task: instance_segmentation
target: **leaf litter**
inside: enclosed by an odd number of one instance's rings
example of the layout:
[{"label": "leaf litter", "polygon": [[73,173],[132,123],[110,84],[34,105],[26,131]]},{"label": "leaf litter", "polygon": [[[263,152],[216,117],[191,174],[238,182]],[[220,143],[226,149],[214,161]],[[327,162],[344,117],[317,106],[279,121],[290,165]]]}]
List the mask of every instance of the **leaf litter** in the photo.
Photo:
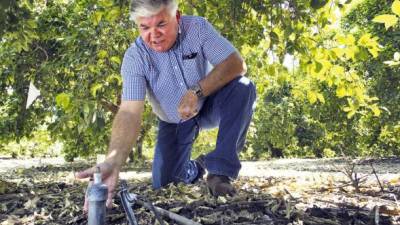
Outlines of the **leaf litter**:
[{"label": "leaf litter", "polygon": [[[266,175],[262,177],[241,177],[233,183],[239,192],[235,197],[222,197],[214,198],[209,194],[204,181],[192,185],[172,184],[160,190],[153,190],[149,179],[136,180],[132,179],[128,180],[130,192],[144,196],[156,206],[178,214],[201,224],[208,225],[219,225],[270,224],[280,225],[321,224],[366,224],[400,224],[400,179],[394,179],[379,185],[375,183],[359,183],[357,192],[351,181],[336,178],[332,176],[309,179],[273,177]],[[51,224],[65,224],[74,225],[87,224],[87,219],[82,210],[86,187],[85,183],[74,179],[72,170],[80,170],[89,166],[81,163],[70,163],[65,165],[55,166],[50,165],[23,169],[19,168],[0,175],[0,225]],[[119,199],[115,197],[114,204],[107,212],[107,224],[128,224]],[[136,203],[133,208],[139,224],[158,224],[153,214]],[[169,218],[163,218],[167,224],[172,225],[177,223]]]}]

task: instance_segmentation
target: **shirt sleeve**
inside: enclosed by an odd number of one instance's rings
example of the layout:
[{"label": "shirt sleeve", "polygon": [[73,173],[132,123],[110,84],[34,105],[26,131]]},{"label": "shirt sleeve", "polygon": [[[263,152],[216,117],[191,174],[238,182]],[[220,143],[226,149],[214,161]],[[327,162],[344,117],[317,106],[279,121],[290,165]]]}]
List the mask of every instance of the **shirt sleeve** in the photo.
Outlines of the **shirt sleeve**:
[{"label": "shirt sleeve", "polygon": [[214,66],[222,62],[223,61],[236,50],[232,44],[224,37],[204,18],[200,28],[200,37],[202,45],[202,49],[206,59]]},{"label": "shirt sleeve", "polygon": [[146,91],[146,81],[144,73],[143,68],[145,68],[143,59],[139,52],[139,51],[135,45],[132,45],[125,53],[122,64],[121,68],[122,80],[123,80],[122,85],[123,86],[122,91],[122,100],[136,100],[140,101],[145,99]]}]

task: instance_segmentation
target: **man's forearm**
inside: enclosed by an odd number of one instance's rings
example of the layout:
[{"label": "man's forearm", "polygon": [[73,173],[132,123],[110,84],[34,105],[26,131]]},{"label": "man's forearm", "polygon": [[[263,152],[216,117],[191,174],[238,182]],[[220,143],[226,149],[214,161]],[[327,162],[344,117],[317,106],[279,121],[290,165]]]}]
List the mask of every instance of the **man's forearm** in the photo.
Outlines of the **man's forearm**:
[{"label": "man's forearm", "polygon": [[233,53],[226,59],[222,62],[214,67],[212,71],[202,80],[199,83],[202,89],[204,96],[208,96],[218,90],[237,77],[245,74],[247,69],[245,63],[239,54],[237,52]]},{"label": "man's forearm", "polygon": [[109,152],[107,157],[106,162],[110,163],[120,169],[125,162],[128,156],[130,151],[132,150],[133,146],[136,141],[140,129],[141,119],[141,115],[120,109],[117,114],[113,122],[112,132],[111,137],[109,148]]}]

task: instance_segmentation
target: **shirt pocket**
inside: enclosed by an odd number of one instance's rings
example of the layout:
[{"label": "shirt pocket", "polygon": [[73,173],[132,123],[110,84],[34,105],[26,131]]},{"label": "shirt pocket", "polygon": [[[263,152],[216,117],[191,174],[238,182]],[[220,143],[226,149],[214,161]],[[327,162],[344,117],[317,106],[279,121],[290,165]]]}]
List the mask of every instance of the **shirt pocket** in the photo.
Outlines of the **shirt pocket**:
[{"label": "shirt pocket", "polygon": [[202,52],[190,52],[183,55],[183,60],[184,74],[186,81],[188,84],[188,86],[191,86],[197,83],[203,78],[205,77],[206,65],[204,58],[201,53]]}]

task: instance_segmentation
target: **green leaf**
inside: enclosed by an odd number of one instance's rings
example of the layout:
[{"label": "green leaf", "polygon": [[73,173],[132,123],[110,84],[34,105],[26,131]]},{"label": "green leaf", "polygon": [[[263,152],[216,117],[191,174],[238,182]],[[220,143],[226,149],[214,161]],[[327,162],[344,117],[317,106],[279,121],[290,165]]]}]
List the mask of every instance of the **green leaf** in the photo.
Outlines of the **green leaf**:
[{"label": "green leaf", "polygon": [[355,62],[356,58],[355,60],[355,55],[359,52],[359,48],[356,46],[351,46],[353,47],[349,47],[344,49],[345,57],[348,59],[353,59]]},{"label": "green leaf", "polygon": [[121,61],[119,57],[117,56],[112,56],[110,59],[110,61],[115,63],[119,65],[121,64]]},{"label": "green leaf", "polygon": [[267,74],[271,76],[275,76],[276,74],[276,67],[273,65],[269,65],[267,68]]},{"label": "green leaf", "polygon": [[100,50],[97,54],[97,56],[101,59],[103,59],[107,57],[108,55],[107,51],[103,50]]},{"label": "green leaf", "polygon": [[70,104],[70,95],[66,93],[61,93],[56,96],[56,102],[57,106],[61,107],[62,109],[67,110],[69,108]]},{"label": "green leaf", "polygon": [[316,93],[313,91],[308,91],[307,96],[308,99],[311,104],[314,104],[317,100],[317,93]]},{"label": "green leaf", "polygon": [[341,86],[342,87],[338,87],[336,91],[336,93],[337,97],[342,98],[348,95],[348,93],[345,87]]},{"label": "green leaf", "polygon": [[113,9],[108,12],[105,18],[107,21],[112,22],[116,20],[120,15],[120,11],[119,7],[113,7]]},{"label": "green leaf", "polygon": [[96,97],[96,94],[98,90],[102,88],[103,85],[99,83],[97,83],[93,85],[90,90],[93,97]]},{"label": "green leaf", "polygon": [[338,35],[336,38],[336,39],[339,44],[341,44],[345,45],[350,46],[354,45],[355,41],[354,35],[350,34],[345,36]]},{"label": "green leaf", "polygon": [[336,55],[338,58],[342,57],[345,53],[344,49],[342,48],[333,48],[332,50]]},{"label": "green leaf", "polygon": [[277,79],[277,81],[279,85],[283,85],[287,82],[289,78],[287,74],[285,73],[283,73],[279,75]]},{"label": "green leaf", "polygon": [[345,68],[341,66],[337,65],[335,65],[331,68],[331,72],[334,76],[341,77],[345,74]]},{"label": "green leaf", "polygon": [[101,20],[104,13],[105,12],[98,11],[94,13],[92,18],[92,22],[96,27],[100,22]]},{"label": "green leaf", "polygon": [[320,102],[324,104],[325,102],[324,96],[322,94],[318,93],[317,94],[317,98],[319,101]]},{"label": "green leaf", "polygon": [[111,7],[113,5],[113,1],[111,0],[101,0],[97,3],[99,3],[99,5],[105,8]]},{"label": "green leaf", "polygon": [[393,13],[394,13],[399,16],[400,16],[400,2],[399,0],[395,0],[393,3],[391,8],[392,8]]},{"label": "green leaf", "polygon": [[375,22],[380,23],[384,23],[385,25],[386,30],[393,26],[397,24],[398,20],[398,19],[395,15],[387,14],[382,14],[384,15],[379,15],[375,17],[372,21]]},{"label": "green leaf", "polygon": [[374,116],[379,117],[381,113],[381,111],[377,105],[375,104],[371,106],[370,107],[370,108],[374,114]]},{"label": "green leaf", "polygon": [[347,118],[350,119],[355,115],[356,111],[351,111],[347,114]]},{"label": "green leaf", "polygon": [[352,111],[353,109],[350,107],[345,107],[344,106],[343,111],[348,112]]},{"label": "green leaf", "polygon": [[369,101],[377,101],[380,99],[377,97],[372,97],[367,100]]}]

